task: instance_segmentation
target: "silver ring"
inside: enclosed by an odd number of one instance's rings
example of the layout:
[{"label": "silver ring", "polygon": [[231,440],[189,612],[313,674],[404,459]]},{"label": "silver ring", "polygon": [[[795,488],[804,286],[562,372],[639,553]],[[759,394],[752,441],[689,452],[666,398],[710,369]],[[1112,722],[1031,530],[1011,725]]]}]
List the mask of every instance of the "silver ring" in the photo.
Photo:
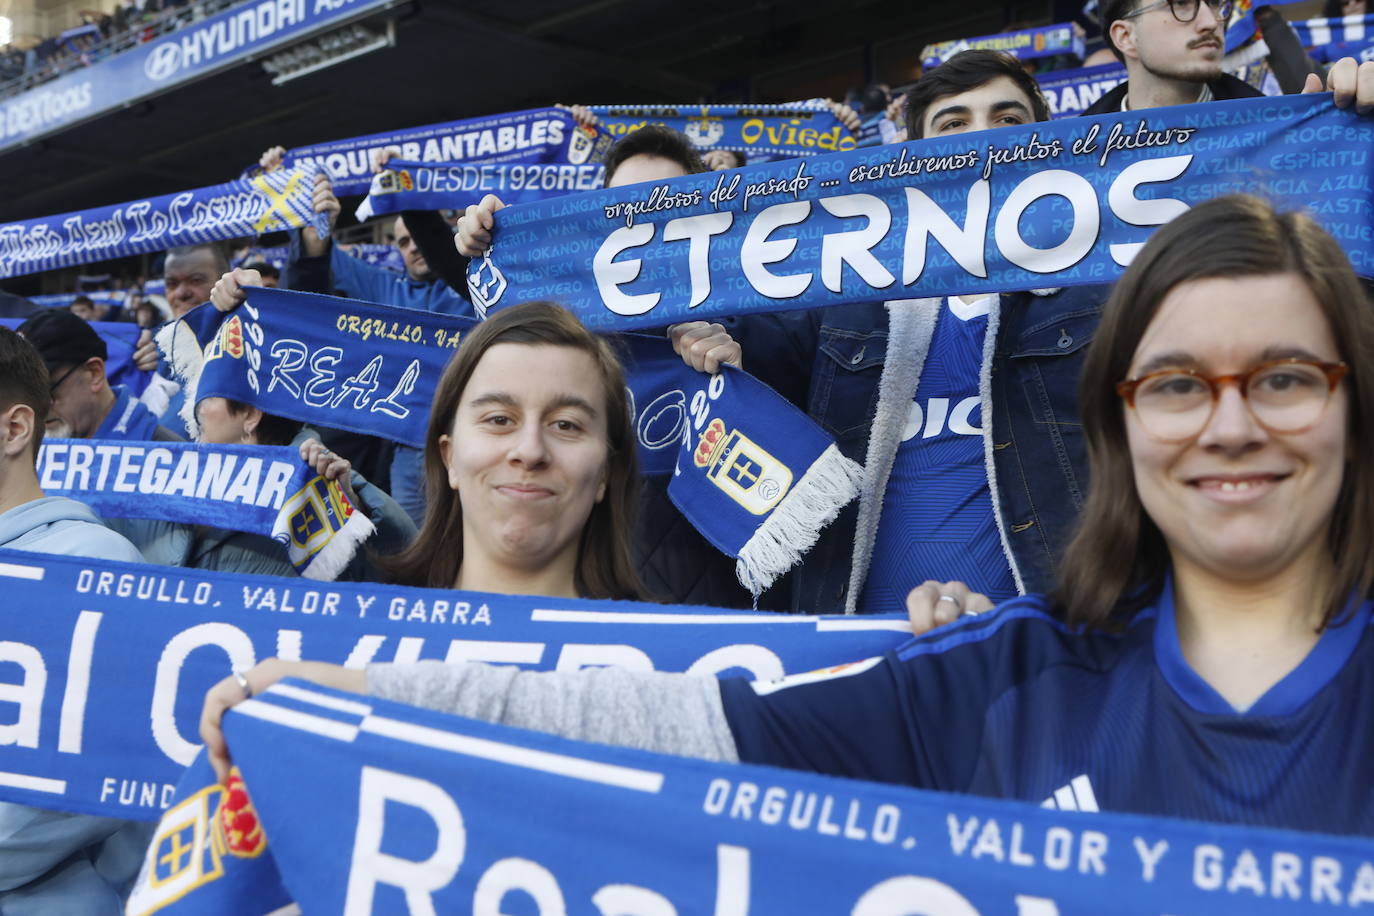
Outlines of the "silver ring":
[{"label": "silver ring", "polygon": [[253,691],[251,685],[242,671],[235,669],[232,673],[234,677],[244,692],[244,699],[251,699],[253,696]]},{"label": "silver ring", "polygon": [[948,601],[953,603],[962,608],[962,603],[956,597],[949,595],[941,595],[938,600],[941,601]]}]

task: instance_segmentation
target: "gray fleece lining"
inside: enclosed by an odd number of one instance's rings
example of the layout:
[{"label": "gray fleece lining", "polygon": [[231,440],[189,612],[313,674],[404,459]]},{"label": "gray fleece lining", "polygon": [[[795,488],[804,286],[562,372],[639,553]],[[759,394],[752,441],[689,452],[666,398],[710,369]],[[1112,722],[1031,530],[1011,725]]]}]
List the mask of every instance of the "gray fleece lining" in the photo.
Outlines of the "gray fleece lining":
[{"label": "gray fleece lining", "polygon": [[372,664],[366,668],[369,695],[495,723],[541,731],[573,739],[723,762],[738,762],[738,753],[723,710],[717,679],[712,677],[608,668],[591,668],[573,672],[531,672],[508,666],[494,666],[478,663],[449,664],[437,661],[421,661],[405,664]]}]

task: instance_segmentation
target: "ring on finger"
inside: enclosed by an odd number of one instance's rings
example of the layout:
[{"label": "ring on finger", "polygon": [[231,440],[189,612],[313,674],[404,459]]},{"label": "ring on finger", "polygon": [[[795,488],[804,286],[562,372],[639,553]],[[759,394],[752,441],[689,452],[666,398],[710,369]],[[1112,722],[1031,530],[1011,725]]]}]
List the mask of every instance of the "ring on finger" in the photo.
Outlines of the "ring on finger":
[{"label": "ring on finger", "polygon": [[957,598],[951,595],[946,595],[942,594],[937,601],[947,601],[952,603],[961,608],[963,603]]}]

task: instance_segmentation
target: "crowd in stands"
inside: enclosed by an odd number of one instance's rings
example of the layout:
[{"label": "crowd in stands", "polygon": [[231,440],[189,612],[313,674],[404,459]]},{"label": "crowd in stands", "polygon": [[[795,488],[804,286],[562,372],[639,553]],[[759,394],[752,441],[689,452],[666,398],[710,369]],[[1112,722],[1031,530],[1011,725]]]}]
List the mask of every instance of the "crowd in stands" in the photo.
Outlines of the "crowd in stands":
[{"label": "crowd in stands", "polygon": [[86,10],[79,13],[80,22],[58,34],[44,37],[32,47],[24,49],[12,47],[0,51],[0,99],[14,96],[71,71],[90,66],[118,53],[235,5],[236,0],[121,0],[112,14]]},{"label": "crowd in stands", "polygon": [[[1117,284],[1017,290],[685,322],[663,330],[684,363],[704,373],[741,366],[804,411],[866,470],[861,495],[762,605],[797,614],[908,611],[915,633],[962,626],[965,640],[920,639],[848,677],[768,691],[746,683],[611,669],[539,675],[469,664],[373,664],[362,670],[275,659],[227,677],[207,695],[201,732],[216,767],[226,776],[233,752],[219,729],[222,713],[285,676],[584,740],[1036,802],[1090,764],[1133,773],[1097,790],[1103,809],[1353,834],[1374,830],[1374,810],[1326,787],[1351,785],[1346,747],[1374,735],[1348,708],[1373,677],[1374,487],[1364,439],[1374,434],[1374,312],[1341,246],[1311,218],[1240,195],[1203,203],[1156,231]],[[303,228],[284,254],[198,243],[167,252],[158,296],[132,297],[114,311],[87,294],[0,333],[0,546],[265,575],[296,576],[279,543],[260,535],[164,522],[103,522],[71,500],[44,497],[33,470],[43,435],[293,447],[372,521],[376,533],[341,578],[493,593],[751,607],[730,560],[685,522],[658,480],[639,480],[624,371],[613,348],[556,303],[527,303],[495,312],[467,336],[437,384],[424,448],[384,443],[349,429],[312,429],[176,375],[148,334],[130,358],[144,389],[109,380],[107,346],[87,322],[120,318],[150,330],[204,305],[232,314],[257,286],[275,286],[454,315],[476,316],[464,275],[499,237],[502,201],[489,195],[450,226],[442,212],[410,211],[389,220],[398,269],[382,268]],[[1261,89],[1220,69],[1229,0],[1106,0],[1099,5],[1107,49],[1128,77],[1086,109],[1091,115],[1260,96]],[[929,69],[904,93],[876,83],[851,97],[845,122],[894,142],[1046,122],[1052,113],[1029,67],[1001,52],[968,49]],[[138,825],[115,824],[82,848],[23,849],[25,882],[0,883],[0,912],[16,887],[78,913],[126,893],[133,874],[96,873],[97,846],[147,842]],[[605,157],[606,189],[742,165],[738,157],[703,158],[682,133],[650,125],[621,138]],[[1337,106],[1374,109],[1374,63],[1314,63],[1278,16],[1260,16],[1280,89],[1334,92]],[[129,0],[93,32],[27,68],[63,67],[216,5]],[[7,851],[34,810],[0,803],[0,876],[20,871]],[[314,210],[335,222],[342,208],[325,174],[314,186]],[[1230,789],[1212,794],[1178,775],[1210,767]],[[50,835],[92,836],[87,818],[43,822]],[[923,425],[934,401],[967,409]],[[263,152],[262,167],[279,168],[284,149]]]}]

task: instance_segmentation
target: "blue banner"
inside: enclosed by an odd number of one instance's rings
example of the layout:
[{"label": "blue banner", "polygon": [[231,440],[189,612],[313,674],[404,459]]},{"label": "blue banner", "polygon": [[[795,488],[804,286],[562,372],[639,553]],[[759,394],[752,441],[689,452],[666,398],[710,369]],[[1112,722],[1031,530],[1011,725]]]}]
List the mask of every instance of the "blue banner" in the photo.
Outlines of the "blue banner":
[{"label": "blue banner", "polygon": [[1070,54],[1082,59],[1085,55],[1083,37],[1074,31],[1071,23],[1061,23],[971,38],[941,42],[927,46],[923,53],[923,67],[933,68],[948,60],[959,52],[972,49],[1001,51],[1023,60]]},{"label": "blue banner", "polygon": [[507,205],[599,189],[604,183],[604,166],[597,164],[537,163],[432,163],[392,160],[387,167],[372,177],[367,196],[354,215],[361,222],[377,216],[411,210],[463,209],[478,202],[487,194],[495,194]]},{"label": "blue banner", "polygon": [[227,183],[114,205],[0,225],[0,278],[9,277],[196,243],[208,242],[312,225],[327,235],[327,218],[314,212],[312,200],[315,166],[305,165],[268,172],[253,170]]},{"label": "blue banner", "polygon": [[544,108],[442,123],[298,147],[288,151],[285,162],[315,162],[325,169],[333,180],[335,192],[341,196],[367,194],[373,182],[372,154],[391,148],[400,148],[400,159],[424,164],[449,163],[477,168],[469,191],[478,195],[469,202],[475,202],[486,192],[502,193],[501,181],[512,182],[532,172],[530,166],[564,166],[564,172],[600,184],[599,163],[611,141],[606,135],[577,126],[566,109]]},{"label": "blue banner", "polygon": [[258,0],[241,4],[142,45],[137,46],[0,103],[0,151],[19,146],[256,57],[268,51],[392,6],[402,0]]},{"label": "blue banner", "polygon": [[1374,277],[1374,189],[1371,185],[1374,120],[1334,107],[1329,93],[1228,101],[1048,122],[755,166],[510,207],[499,212],[488,256],[473,261],[468,278],[474,304],[485,310],[532,299],[557,299],[572,308],[589,327],[606,330],[669,325],[684,320],[881,300],[1111,283],[1154,230],[1198,201],[1234,192],[1265,193],[1281,208],[1308,209],[1342,244],[1359,274]]},{"label": "blue banner", "polygon": [[[246,304],[227,317],[205,304],[160,332],[158,342],[176,374],[199,379],[209,358],[215,362],[215,394],[254,404],[269,413],[329,427],[344,428],[423,448],[435,386],[464,334],[477,324],[474,319],[294,291],[251,287]],[[666,339],[634,335],[622,339],[644,474],[664,474],[672,472],[687,423],[687,396],[705,377],[684,365]]]},{"label": "blue banner", "polygon": [[684,133],[699,151],[720,150],[740,152],[750,157],[778,157],[787,158],[854,149],[858,142],[835,116],[825,100],[814,99],[797,103],[768,105],[600,105],[588,106],[612,138],[619,139],[648,124],[664,125]]},{"label": "blue banner", "polygon": [[1127,79],[1125,68],[1116,62],[1095,67],[1052,71],[1035,75],[1036,79],[1045,97],[1052,119],[1080,115],[1106,93]]},{"label": "blue banner", "polygon": [[574,741],[470,720],[287,680],[225,714],[224,730],[239,772],[227,787],[216,785],[205,766],[192,768],[151,843],[128,913],[265,914],[294,900],[304,913],[599,913],[608,916],[851,914],[855,916],[1052,916],[1078,914],[1253,916],[1309,913],[1374,903],[1374,840],[1110,813],[1061,812],[1027,804],[854,781],[765,767],[708,762]]},{"label": "blue banner", "polygon": [[271,656],[326,661],[358,669],[373,661],[477,660],[551,671],[603,665],[771,678],[863,658],[896,646],[911,634],[905,617],[813,617],[645,604],[514,596],[229,574],[0,550],[0,621],[4,719],[0,729],[0,799],[48,808],[132,819],[154,820],[170,800],[177,779],[199,750],[198,719],[206,690],[231,672]]},{"label": "blue banner", "polygon": [[40,448],[38,463],[39,483],[47,496],[65,496],[85,503],[103,518],[160,520],[187,525],[204,525],[272,537],[281,543],[288,559],[302,577],[330,580],[339,574],[375,528],[365,514],[356,510],[336,482],[324,479],[301,461],[298,450],[290,447],[46,438]]}]

